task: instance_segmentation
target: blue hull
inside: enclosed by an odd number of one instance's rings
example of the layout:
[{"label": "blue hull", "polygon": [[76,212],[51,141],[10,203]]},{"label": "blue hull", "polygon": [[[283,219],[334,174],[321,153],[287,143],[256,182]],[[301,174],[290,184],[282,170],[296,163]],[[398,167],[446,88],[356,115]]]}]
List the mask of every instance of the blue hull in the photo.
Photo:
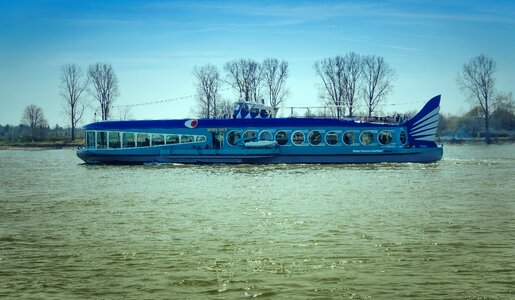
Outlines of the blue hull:
[{"label": "blue hull", "polygon": [[99,153],[90,151],[83,149],[77,152],[78,157],[87,163],[108,164],[130,164],[163,163],[200,164],[352,164],[381,163],[385,162],[392,163],[400,163],[404,162],[419,163],[428,163],[437,161],[441,159],[443,154],[443,147],[435,148],[403,149],[395,153],[358,153],[333,155],[329,154],[321,155],[291,155],[269,154],[232,155],[222,154],[168,155],[142,154],[132,155],[125,153]]}]

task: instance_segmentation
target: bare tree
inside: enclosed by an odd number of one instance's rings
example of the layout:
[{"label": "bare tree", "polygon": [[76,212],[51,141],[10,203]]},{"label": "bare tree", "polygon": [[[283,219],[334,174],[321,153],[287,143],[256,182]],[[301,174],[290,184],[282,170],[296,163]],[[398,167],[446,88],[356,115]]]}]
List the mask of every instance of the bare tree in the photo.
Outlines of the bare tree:
[{"label": "bare tree", "polygon": [[262,78],[261,73],[261,66],[253,60],[249,59],[238,59],[226,63],[224,66],[225,73],[225,81],[239,93],[239,97],[244,99],[246,101],[258,101],[260,94],[260,90]]},{"label": "bare tree", "polygon": [[232,116],[234,109],[234,104],[232,101],[228,100],[220,100],[217,105],[218,105],[218,113],[220,118],[229,118]]},{"label": "bare tree", "polygon": [[344,79],[344,83],[345,91],[344,89],[345,98],[347,106],[349,113],[349,117],[352,117],[354,108],[357,98],[357,94],[359,85],[359,81],[362,75],[363,65],[361,56],[353,52],[350,52],[343,57]]},{"label": "bare tree", "polygon": [[284,61],[279,62],[279,60],[274,58],[266,58],[262,64],[262,74],[265,88],[265,92],[268,99],[270,105],[273,109],[274,118],[278,110],[279,106],[284,100],[288,94],[288,91],[285,86],[285,82],[288,76],[288,62]]},{"label": "bare tree", "polygon": [[133,118],[131,111],[131,107],[129,106],[119,106],[118,108],[117,106],[118,117],[119,115],[119,120],[123,121],[128,120]]},{"label": "bare tree", "polygon": [[385,101],[386,97],[391,91],[393,87],[392,82],[395,77],[395,71],[384,60],[381,56],[370,55],[363,58],[363,85],[362,89],[363,97],[368,109],[368,117],[370,117],[379,103]]},{"label": "bare tree", "polygon": [[489,125],[491,109],[493,104],[495,89],[495,79],[493,75],[496,69],[496,64],[493,59],[485,55],[481,55],[471,59],[470,61],[464,64],[461,73],[458,74],[457,79],[458,85],[467,98],[467,100],[481,107],[484,117],[485,143],[490,144],[490,132]]},{"label": "bare tree", "polygon": [[91,81],[93,85],[93,89],[91,92],[100,105],[101,119],[105,120],[109,119],[111,111],[115,98],[119,96],[118,81],[117,77],[111,65],[104,63],[98,63],[89,66],[88,72],[88,76]]},{"label": "bare tree", "polygon": [[196,85],[197,92],[198,110],[201,117],[208,118],[215,118],[219,117],[219,113],[217,103],[220,97],[219,93],[222,83],[220,79],[220,74],[217,68],[210,64],[199,67],[195,66],[193,70],[193,74],[196,78],[195,87]]},{"label": "bare tree", "polygon": [[83,115],[86,106],[83,101],[82,94],[86,89],[89,82],[87,76],[86,79],[80,67],[74,64],[67,64],[62,67],[62,72],[60,90],[60,95],[65,99],[64,111],[70,117],[71,133],[71,141],[75,141],[75,131],[77,124],[81,119]]},{"label": "bare tree", "polygon": [[43,129],[48,126],[48,123],[44,116],[43,109],[36,105],[32,104],[27,106],[24,110],[22,117],[21,123],[29,127],[31,131],[31,137],[32,143],[36,134],[36,130],[40,129],[40,137],[42,137]]},{"label": "bare tree", "polygon": [[325,58],[316,62],[314,66],[316,74],[321,78],[323,85],[321,89],[321,97],[326,100],[328,100],[331,104],[336,106],[336,118],[341,118],[344,113],[345,85],[343,57],[339,56],[329,58]]}]

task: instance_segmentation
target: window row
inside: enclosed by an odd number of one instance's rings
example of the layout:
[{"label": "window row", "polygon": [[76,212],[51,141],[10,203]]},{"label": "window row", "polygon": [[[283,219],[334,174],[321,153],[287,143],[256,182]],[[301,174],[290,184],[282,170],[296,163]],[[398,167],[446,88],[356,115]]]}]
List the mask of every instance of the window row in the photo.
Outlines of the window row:
[{"label": "window row", "polygon": [[[364,131],[360,133],[356,131],[347,131],[341,135],[341,141],[346,145],[352,145],[356,143],[356,137],[359,133],[359,142],[363,145],[369,145],[373,143],[375,138],[379,144],[384,145],[392,144],[393,138],[393,131],[384,130],[376,134],[370,131]],[[242,135],[237,131],[230,131],[227,136],[227,140],[228,144],[233,146],[237,145],[240,141],[244,143],[248,141],[255,140],[273,141],[274,138],[271,132],[266,130],[258,133],[252,130],[247,130]],[[323,145],[324,136],[320,131],[314,130],[308,133],[307,138],[307,142],[311,145]],[[294,145],[301,145],[306,142],[306,138],[304,132],[299,131],[295,131],[290,135],[291,141]],[[334,131],[330,131],[325,134],[325,144],[330,145],[336,145],[340,142],[338,133]],[[289,138],[286,131],[278,131],[275,135],[275,140],[280,145],[287,145]],[[407,137],[405,132],[401,131],[399,135],[399,142],[404,145],[407,141]]]},{"label": "window row", "polygon": [[108,148],[113,149],[122,148],[145,147],[184,143],[198,143],[206,141],[206,137],[202,135],[163,134],[137,133],[102,131],[88,131],[86,134],[86,148],[99,149],[106,149]]}]

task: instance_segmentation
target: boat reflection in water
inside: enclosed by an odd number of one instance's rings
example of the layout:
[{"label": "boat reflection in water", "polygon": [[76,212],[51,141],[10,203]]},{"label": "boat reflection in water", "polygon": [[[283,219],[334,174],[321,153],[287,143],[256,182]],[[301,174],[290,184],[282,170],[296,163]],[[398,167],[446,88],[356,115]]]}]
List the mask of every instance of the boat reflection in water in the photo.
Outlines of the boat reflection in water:
[{"label": "boat reflection in water", "polygon": [[77,156],[87,163],[118,164],[165,163],[225,163],[248,164],[297,163],[321,163],[326,164],[355,163],[404,162],[432,162],[440,160],[444,150],[434,142],[439,121],[440,95],[427,102],[420,112],[408,121],[388,123],[380,120],[368,121],[315,118],[271,118],[271,108],[259,103],[238,101],[231,119],[142,120],[130,121],[107,121],[92,123],[85,126],[85,146],[77,150]]}]

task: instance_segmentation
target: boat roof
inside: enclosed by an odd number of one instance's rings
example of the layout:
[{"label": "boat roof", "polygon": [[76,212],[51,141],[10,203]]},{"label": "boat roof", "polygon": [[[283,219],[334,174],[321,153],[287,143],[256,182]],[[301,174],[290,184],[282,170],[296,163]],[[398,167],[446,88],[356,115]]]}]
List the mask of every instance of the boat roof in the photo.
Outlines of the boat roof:
[{"label": "boat roof", "polygon": [[320,118],[271,118],[269,119],[174,119],[152,120],[105,121],[92,123],[84,126],[83,129],[88,130],[118,130],[141,129],[152,129],[161,128],[165,129],[176,128],[193,128],[186,123],[197,120],[195,128],[246,128],[250,127],[259,128],[276,128],[299,127],[380,127],[398,127],[400,124],[393,124],[369,122],[362,122],[351,120],[328,119]]}]

